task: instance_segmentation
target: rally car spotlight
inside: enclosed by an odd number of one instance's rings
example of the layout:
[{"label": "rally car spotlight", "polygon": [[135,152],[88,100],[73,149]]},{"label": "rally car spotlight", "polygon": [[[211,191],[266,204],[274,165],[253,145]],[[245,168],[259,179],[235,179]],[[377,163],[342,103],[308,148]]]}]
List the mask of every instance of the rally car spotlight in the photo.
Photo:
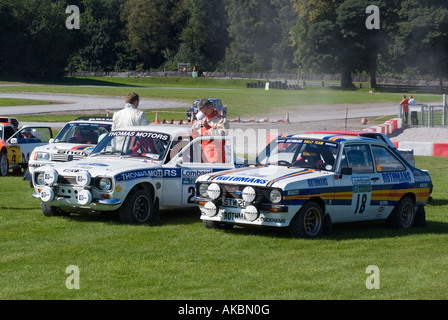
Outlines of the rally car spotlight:
[{"label": "rally car spotlight", "polygon": [[43,181],[44,179],[44,184],[46,184],[50,186],[56,183],[58,179],[58,175],[57,171],[53,169],[49,169],[44,172],[44,176]]},{"label": "rally car spotlight", "polygon": [[252,203],[256,198],[256,192],[254,188],[250,186],[248,186],[244,188],[242,192],[242,196],[243,200],[247,202],[248,203]]},{"label": "rally car spotlight", "polygon": [[199,195],[203,197],[208,197],[208,193],[207,188],[208,190],[208,184],[203,184],[205,183],[201,184],[200,184],[198,188]]},{"label": "rally car spotlight", "polygon": [[88,190],[83,190],[79,192],[77,196],[78,203],[82,205],[89,205],[92,201],[93,198],[91,192]]},{"label": "rally car spotlight", "polygon": [[52,188],[46,186],[42,188],[40,192],[40,199],[44,202],[49,202],[53,201],[55,196],[54,191]]},{"label": "rally car spotlight", "polygon": [[248,205],[244,210],[245,216],[247,220],[251,221],[251,222],[256,220],[258,218],[259,214],[258,210],[255,206],[251,205]]},{"label": "rally car spotlight", "polygon": [[76,181],[79,186],[84,187],[89,185],[91,181],[91,176],[89,172],[85,171],[80,171],[76,176]]},{"label": "rally car spotlight", "polygon": [[206,203],[203,208],[204,213],[209,217],[214,217],[218,213],[218,209],[215,203],[214,203],[210,201]]},{"label": "rally car spotlight", "polygon": [[36,181],[38,185],[44,185],[45,183],[44,176],[45,178],[45,173],[43,172],[39,172],[36,178]]},{"label": "rally car spotlight", "polygon": [[112,187],[112,180],[109,178],[101,178],[100,182],[99,183],[99,188],[103,191],[107,191],[111,189]]},{"label": "rally car spotlight", "polygon": [[210,198],[214,200],[218,199],[221,195],[222,192],[220,187],[218,184],[214,183],[213,183],[208,187],[207,192]]},{"label": "rally car spotlight", "polygon": [[269,194],[269,198],[272,203],[277,204],[281,202],[282,200],[282,193],[277,189],[272,189]]}]

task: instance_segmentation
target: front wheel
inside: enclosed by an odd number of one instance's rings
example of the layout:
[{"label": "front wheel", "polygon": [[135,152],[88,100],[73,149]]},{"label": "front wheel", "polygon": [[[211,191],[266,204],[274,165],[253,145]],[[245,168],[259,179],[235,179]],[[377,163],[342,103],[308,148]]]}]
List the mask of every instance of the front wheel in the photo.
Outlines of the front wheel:
[{"label": "front wheel", "polygon": [[153,201],[152,197],[150,193],[144,190],[137,190],[130,193],[121,207],[120,206],[119,212],[120,220],[125,223],[131,223],[142,224],[149,223],[153,215]]},{"label": "front wheel", "polygon": [[321,207],[316,203],[311,201],[302,206],[302,207],[299,211],[290,222],[289,230],[291,235],[295,237],[314,238],[318,237],[322,233],[323,225],[323,213]]},{"label": "front wheel", "polygon": [[1,152],[0,155],[0,176],[6,176],[8,173],[9,169],[9,165],[7,157],[7,155],[5,152]]},{"label": "front wheel", "polygon": [[406,197],[402,198],[398,204],[393,210],[389,217],[387,218],[387,222],[390,227],[397,229],[408,229],[413,225],[415,216],[414,209],[414,203],[411,198],[406,196]]}]

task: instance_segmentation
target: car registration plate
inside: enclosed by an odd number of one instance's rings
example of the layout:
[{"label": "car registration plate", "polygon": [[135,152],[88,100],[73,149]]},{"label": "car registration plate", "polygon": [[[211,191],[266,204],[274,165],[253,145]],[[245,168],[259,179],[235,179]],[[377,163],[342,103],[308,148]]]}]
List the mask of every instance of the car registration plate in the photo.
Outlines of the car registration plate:
[{"label": "car registration plate", "polygon": [[242,199],[228,198],[224,198],[223,201],[223,206],[226,207],[231,207],[236,208],[243,207],[243,209],[246,205],[244,200]]}]

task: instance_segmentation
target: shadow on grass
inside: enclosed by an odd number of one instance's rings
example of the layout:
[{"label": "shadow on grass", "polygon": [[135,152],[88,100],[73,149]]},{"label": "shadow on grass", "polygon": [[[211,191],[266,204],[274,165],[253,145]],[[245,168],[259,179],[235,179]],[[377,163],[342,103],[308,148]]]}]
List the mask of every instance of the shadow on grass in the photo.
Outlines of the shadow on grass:
[{"label": "shadow on grass", "polygon": [[[152,222],[146,225],[149,227],[161,227],[169,225],[184,225],[189,224],[196,223],[200,221],[199,216],[200,216],[199,209],[195,208],[188,208],[190,209],[167,210],[161,211],[160,216],[160,222]],[[100,212],[96,213],[72,213],[68,216],[64,216],[65,219],[80,222],[92,222],[113,224],[120,225],[124,225],[120,220],[118,212]],[[139,226],[138,224],[126,224],[131,225]]]},{"label": "shadow on grass", "polygon": [[[316,239],[321,239],[337,241],[364,239],[375,239],[401,237],[407,236],[427,234],[448,234],[448,223],[435,221],[427,221],[427,227],[413,227],[409,229],[393,229],[387,226],[385,221],[368,221],[364,222],[359,222],[332,224],[333,232],[330,234],[322,235]],[[233,234],[241,236],[254,236],[289,239],[294,239],[289,233],[288,228],[245,226],[237,226],[228,230],[216,230],[228,234]]]},{"label": "shadow on grass", "polygon": [[31,79],[6,78],[0,78],[0,81],[11,82],[18,82],[26,84],[41,85],[46,85],[79,86],[101,86],[124,87],[147,87],[147,85],[136,85],[125,83],[110,81],[106,81],[98,79],[80,78],[64,77],[66,78],[55,79],[51,80]]}]

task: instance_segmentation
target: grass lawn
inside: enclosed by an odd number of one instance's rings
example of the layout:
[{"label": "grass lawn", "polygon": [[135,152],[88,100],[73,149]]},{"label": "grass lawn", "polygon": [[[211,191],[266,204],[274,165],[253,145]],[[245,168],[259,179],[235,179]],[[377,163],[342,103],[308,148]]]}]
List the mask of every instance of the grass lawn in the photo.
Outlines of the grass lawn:
[{"label": "grass lawn", "polygon": [[39,105],[48,105],[55,104],[54,102],[41,100],[20,99],[10,98],[0,98],[0,107],[9,107],[18,106]]},{"label": "grass lawn", "polygon": [[[312,105],[324,105],[345,104],[384,103],[398,105],[403,93],[375,92],[375,94],[369,94],[369,89],[343,90],[330,88],[308,87],[304,90],[282,90],[274,89],[267,91],[263,89],[247,89],[246,84],[249,80],[234,80],[220,79],[175,77],[139,78],[134,77],[126,78],[93,78],[67,78],[56,84],[51,83],[28,85],[0,86],[0,92],[42,92],[72,94],[90,94],[123,97],[131,91],[135,91],[143,98],[174,100],[191,103],[196,99],[207,97],[212,98],[220,98],[228,108],[228,117],[263,115],[286,110],[291,106]],[[427,94],[420,94],[416,96],[418,103],[442,101],[441,95]]]},{"label": "grass lawn", "polygon": [[[418,168],[428,168],[434,181],[433,203],[427,206],[427,227],[404,230],[390,230],[381,222],[335,225],[334,234],[315,240],[293,239],[285,231],[277,229],[239,228],[228,231],[204,229],[197,210],[164,212],[161,224],[150,226],[133,226],[120,224],[118,218],[105,215],[76,215],[48,218],[41,213],[38,201],[31,197],[32,191],[21,176],[0,177],[0,299],[246,299],[250,300],[267,299],[448,299],[448,216],[448,178],[446,174],[448,158],[416,156],[416,163]],[[80,273],[80,290],[66,289],[66,268],[71,265],[78,266]],[[380,272],[380,289],[367,290],[366,285],[366,267],[376,265]]]}]

